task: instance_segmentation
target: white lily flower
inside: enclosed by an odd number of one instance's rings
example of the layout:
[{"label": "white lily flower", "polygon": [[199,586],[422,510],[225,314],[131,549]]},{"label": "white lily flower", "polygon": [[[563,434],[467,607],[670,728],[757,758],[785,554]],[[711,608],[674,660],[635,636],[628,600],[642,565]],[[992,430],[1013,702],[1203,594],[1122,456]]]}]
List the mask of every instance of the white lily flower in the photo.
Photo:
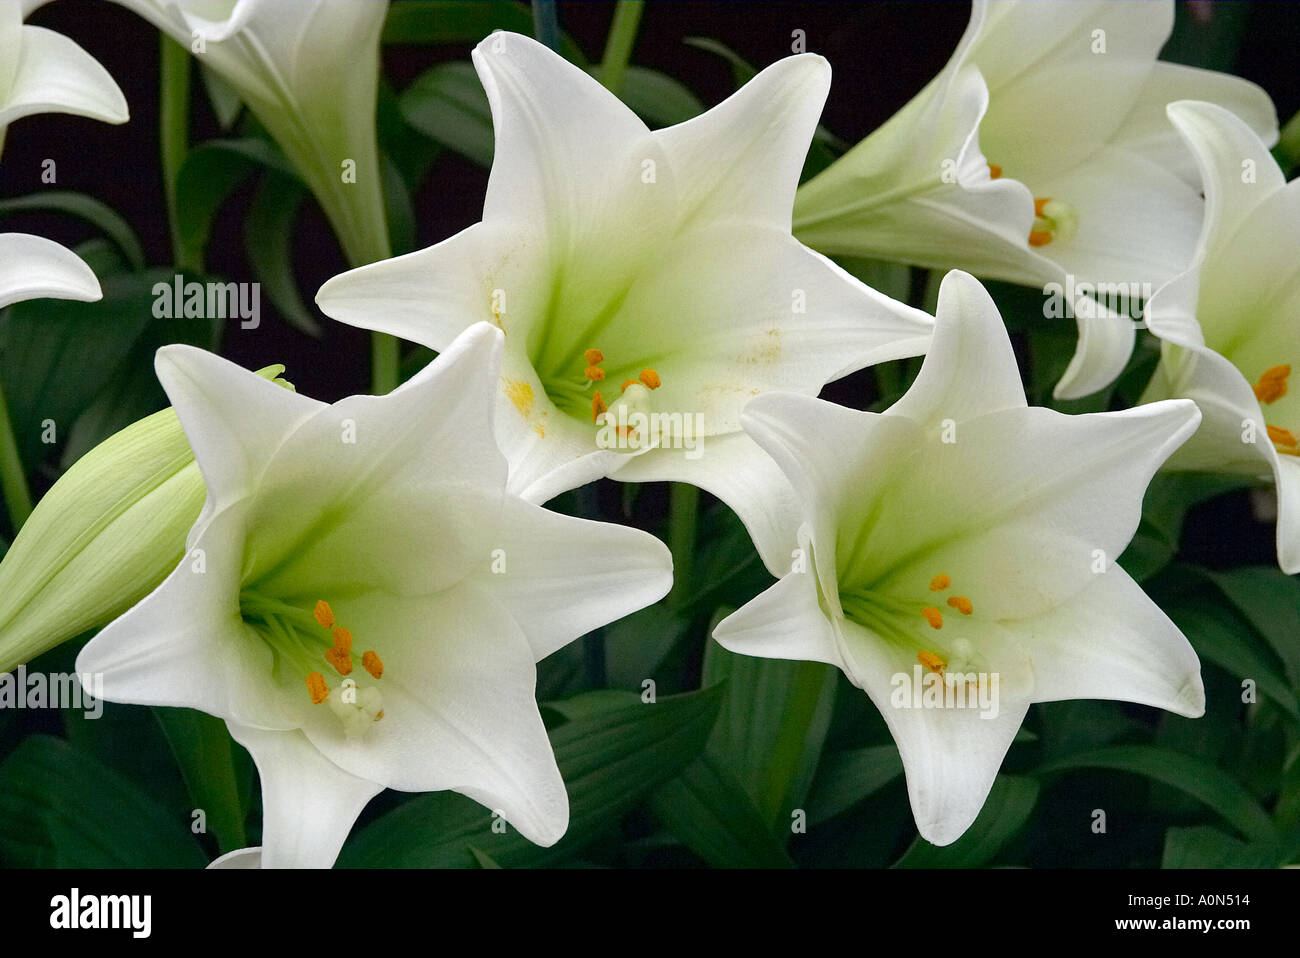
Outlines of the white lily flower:
[{"label": "white lily flower", "polygon": [[746,430],[773,456],[799,493],[803,517],[793,569],[771,569],[780,581],[719,624],[714,638],[733,652],[775,658],[821,661],[835,665],[876,703],[900,749],[920,835],[939,846],[956,840],[975,819],[1030,703],[1077,698],[1120,699],[1197,716],[1205,702],[1197,658],[1187,640],[1115,561],[1139,525],[1144,488],[1160,464],[1195,428],[1200,416],[1190,401],[1168,401],[1122,412],[1072,416],[1027,406],[1013,351],[996,308],[977,280],[955,271],[941,285],[933,345],[912,388],[884,414],[861,413],[806,397],[773,394],[752,400],[742,416]]},{"label": "white lily flower", "polygon": [[268,130],[319,200],[351,263],[364,263],[387,254],[388,247],[375,128],[380,36],[388,7],[385,0],[114,0],[150,21],[227,81]]},{"label": "white lily flower", "polygon": [[[798,238],[822,252],[876,257],[938,268],[960,267],[984,278],[1094,293],[1103,306],[1129,307],[1188,266],[1203,213],[1196,174],[1163,110],[1171,99],[1196,98],[1230,107],[1271,144],[1277,139],[1277,115],[1266,93],[1252,83],[1230,75],[1156,61],[1173,27],[1173,1],[1071,2],[975,0],[967,29],[945,69],[892,119],[798,191],[793,225]],[[1077,353],[1056,389],[1058,398],[1076,398],[1104,388],[1122,371],[1131,354],[1135,331],[1128,317],[1070,302],[1081,335]]]},{"label": "white lily flower", "polygon": [[1212,103],[1179,101],[1168,106],[1168,115],[1187,142],[1202,172],[1207,211],[1192,267],[1156,292],[1148,309],[1148,326],[1162,340],[1161,361],[1142,401],[1184,396],[1195,400],[1206,418],[1194,438],[1170,460],[1169,468],[1231,472],[1272,479],[1278,499],[1277,550],[1279,565],[1288,574],[1300,573],[1300,390],[1287,389],[1289,374],[1300,362],[1300,278],[1295,265],[1300,256],[1300,181],[1287,182],[1265,145],[1242,119]]},{"label": "white lily flower", "polygon": [[511,465],[511,488],[538,502],[607,474],[626,481],[675,480],[696,484],[718,495],[752,524],[768,520],[745,514],[765,459],[739,431],[738,410],[749,397],[776,387],[815,395],[825,383],[871,363],[921,353],[928,342],[931,318],[871,290],[790,237],[790,211],[799,173],[829,86],[829,65],[817,55],[791,56],[767,68],[731,98],[690,122],[651,132],[637,116],[592,77],[526,36],[496,32],[474,49],[473,60],[491,104],[497,146],[481,222],[429,249],[344,273],[323,285],[316,302],[332,318],[441,349],[468,324],[488,318],[507,332],[497,430]]},{"label": "white lily flower", "polygon": [[130,115],[122,91],[105,69],[79,45],[67,37],[46,28],[24,24],[24,17],[40,4],[25,0],[0,0],[0,148],[8,125],[22,117],[45,112],[58,112],[87,117],[116,124],[125,123]]},{"label": "white lily flower", "polygon": [[490,429],[503,337],[485,324],[469,330],[410,382],[384,397],[354,396],[329,406],[302,396],[200,350],[176,345],[159,350],[156,367],[191,444],[208,489],[206,505],[189,536],[187,557],[157,590],[95,637],[78,657],[78,668],[103,675],[103,697],[112,701],[197,708],[225,719],[233,736],[250,750],[261,774],[264,816],[261,862],[268,867],[330,865],[365,802],[385,787],[408,791],[456,790],[503,814],[512,827],[537,844],[552,845],[568,827],[568,799],[535,701],[535,662],[582,634],[660,599],[671,583],[671,559],[662,542],[637,530],[561,516],[505,493],[506,465]]}]

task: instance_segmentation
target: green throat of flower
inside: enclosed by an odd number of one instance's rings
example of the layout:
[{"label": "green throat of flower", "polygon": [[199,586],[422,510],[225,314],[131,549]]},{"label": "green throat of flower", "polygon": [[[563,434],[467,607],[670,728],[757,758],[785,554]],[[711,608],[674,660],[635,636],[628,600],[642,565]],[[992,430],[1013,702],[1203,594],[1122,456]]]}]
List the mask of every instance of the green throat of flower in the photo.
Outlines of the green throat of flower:
[{"label": "green throat of flower", "polygon": [[[555,382],[546,385],[548,395],[558,408],[575,418],[588,421],[600,428],[607,420],[621,424],[613,426],[622,434],[635,428],[622,423],[633,413],[648,413],[650,393],[662,386],[662,380],[654,368],[642,368],[635,378],[625,377],[617,388],[613,388],[613,378],[607,378],[604,352],[595,348],[587,348],[583,355],[583,368],[580,376],[561,377]],[[620,407],[626,407],[627,412],[620,417]]]},{"label": "green throat of flower", "polygon": [[[354,650],[352,632],[336,623],[334,612],[326,601],[318,601],[312,611],[249,591],[240,594],[241,615],[245,623],[256,631],[272,650],[275,660],[275,679],[281,682],[301,675],[312,705],[324,704],[337,716],[350,737],[358,736],[384,717],[382,695],[374,684],[359,685],[353,675],[357,665],[376,682],[383,677],[383,661],[375,651],[369,650],[358,656]],[[337,688],[331,688],[326,675],[340,677]]]},{"label": "green throat of flower", "polygon": [[[921,598],[900,599],[874,590],[848,590],[840,593],[840,604],[846,617],[883,639],[932,672],[959,674],[988,672],[984,658],[967,638],[955,635],[950,623],[953,616],[960,618],[974,615],[974,605],[968,597],[955,594],[944,596],[951,589],[951,578],[944,573],[930,579],[928,601]],[[950,626],[945,636],[945,612],[936,604],[941,597],[948,611]]]}]

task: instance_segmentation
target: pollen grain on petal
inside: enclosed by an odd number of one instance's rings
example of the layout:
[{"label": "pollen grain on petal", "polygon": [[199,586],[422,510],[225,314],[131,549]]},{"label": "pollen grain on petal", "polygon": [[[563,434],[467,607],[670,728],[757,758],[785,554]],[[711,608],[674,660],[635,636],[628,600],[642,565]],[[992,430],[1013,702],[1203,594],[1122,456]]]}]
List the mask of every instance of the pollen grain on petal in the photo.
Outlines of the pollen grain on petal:
[{"label": "pollen grain on petal", "polygon": [[362,664],[366,671],[373,677],[377,679],[382,678],[384,667],[383,663],[378,654],[372,650],[365,652],[362,658]]},{"label": "pollen grain on petal", "polygon": [[922,609],[922,615],[933,629],[941,629],[943,625],[942,613],[937,607],[927,606]]},{"label": "pollen grain on petal", "polygon": [[638,377],[640,382],[648,388],[652,390],[658,389],[662,384],[659,374],[652,368],[647,368],[642,370]]},{"label": "pollen grain on petal", "polygon": [[329,604],[325,600],[321,600],[316,603],[313,614],[317,622],[325,629],[332,629],[335,623],[335,619],[334,614]]},{"label": "pollen grain on petal", "polygon": [[932,578],[929,585],[930,591],[942,591],[947,589],[951,584],[951,580],[949,576],[945,574],[938,574]]},{"label": "pollen grain on petal", "polygon": [[924,650],[919,650],[917,656],[918,662],[934,673],[942,673],[946,666],[946,662],[939,656],[934,653]]},{"label": "pollen grain on petal", "polygon": [[526,417],[530,415],[534,404],[534,393],[530,383],[520,380],[508,380],[505,385],[505,393],[520,415]]},{"label": "pollen grain on petal", "polygon": [[312,704],[318,705],[324,702],[328,696],[328,688],[325,682],[324,676],[318,672],[311,672],[306,677],[306,684],[308,688]]},{"label": "pollen grain on petal", "polygon": [[947,605],[958,610],[963,615],[971,615],[973,611],[972,601],[968,598],[963,596],[950,596],[947,601]]}]

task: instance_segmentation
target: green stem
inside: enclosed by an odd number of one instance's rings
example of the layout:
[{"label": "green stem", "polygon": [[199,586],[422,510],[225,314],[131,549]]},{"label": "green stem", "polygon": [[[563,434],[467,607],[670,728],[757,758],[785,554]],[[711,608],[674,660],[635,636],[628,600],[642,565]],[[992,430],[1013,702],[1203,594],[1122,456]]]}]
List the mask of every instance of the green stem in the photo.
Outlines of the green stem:
[{"label": "green stem", "polygon": [[672,608],[681,608],[690,592],[696,535],[696,524],[699,501],[699,488],[685,483],[675,483],[671,485],[668,542],[673,560],[674,583],[669,598]]},{"label": "green stem", "polygon": [[373,394],[381,395],[394,391],[400,383],[400,344],[398,339],[388,334],[373,331],[371,335],[371,377]]},{"label": "green stem", "polygon": [[536,39],[553,51],[559,52],[559,37],[558,20],[555,0],[533,0],[531,5],[534,19],[534,31]]},{"label": "green stem", "polygon": [[0,383],[0,487],[15,536],[32,511],[33,503],[12,427],[2,383]]},{"label": "green stem", "polygon": [[644,0],[619,0],[615,10],[603,57],[600,73],[601,82],[612,93],[619,96],[637,33],[644,5]]},{"label": "green stem", "polygon": [[191,60],[188,51],[164,34],[161,38],[160,53],[160,95],[159,118],[160,151],[168,218],[174,261],[179,269],[202,272],[203,262],[186,262],[178,224],[177,182],[180,170],[188,154]]}]

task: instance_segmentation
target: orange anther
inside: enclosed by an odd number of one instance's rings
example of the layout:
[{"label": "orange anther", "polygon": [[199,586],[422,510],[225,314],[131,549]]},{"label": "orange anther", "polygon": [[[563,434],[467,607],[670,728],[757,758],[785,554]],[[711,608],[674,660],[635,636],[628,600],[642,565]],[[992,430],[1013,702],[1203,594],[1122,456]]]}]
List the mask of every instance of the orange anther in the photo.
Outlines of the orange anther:
[{"label": "orange anther", "polygon": [[1002,175],[1002,167],[999,165],[990,163],[988,164],[990,179],[999,179]]},{"label": "orange anther", "polygon": [[933,673],[942,673],[946,665],[945,661],[937,655],[928,651],[920,650],[917,656],[919,662]]},{"label": "orange anther", "polygon": [[328,690],[323,675],[318,672],[311,672],[306,677],[306,684],[309,690],[312,703],[318,705],[325,701],[328,696]]},{"label": "orange anther", "polygon": [[334,628],[333,635],[336,648],[340,648],[344,653],[350,653],[353,639],[351,632],[347,629],[342,627]]},{"label": "orange anther", "polygon": [[346,676],[352,672],[353,666],[349,652],[337,644],[325,652],[324,656],[327,662],[341,675]]},{"label": "orange anther", "polygon": [[641,383],[653,391],[661,386],[661,380],[659,375],[654,369],[648,368],[642,370],[638,377]]},{"label": "orange anther", "polygon": [[949,576],[945,574],[938,574],[930,582],[929,587],[931,591],[941,591],[949,588],[951,581]]},{"label": "orange anther", "polygon": [[595,366],[603,362],[604,358],[603,353],[598,349],[592,349],[585,350],[584,357],[588,366]]},{"label": "orange anther", "polygon": [[941,629],[943,624],[942,614],[938,608],[929,606],[922,609],[922,614],[931,627],[935,629]]},{"label": "orange anther", "polygon": [[1034,202],[1035,216],[1040,217],[1044,216],[1044,209],[1047,203],[1051,202],[1050,198],[1035,198]]},{"label": "orange anther", "polygon": [[1052,236],[1051,232],[1042,230],[1032,230],[1029,235],[1028,242],[1031,247],[1038,247],[1048,245],[1052,240]]},{"label": "orange anther", "polygon": [[597,422],[600,416],[607,412],[607,407],[600,392],[596,391],[592,398],[592,421]]},{"label": "orange anther", "polygon": [[[1300,442],[1294,434],[1288,430],[1275,426],[1269,425],[1266,427],[1269,438],[1276,446],[1297,448],[1295,447],[1300,447]],[[1278,451],[1287,451],[1281,449]]]},{"label": "orange anther", "polygon": [[362,658],[362,665],[370,675],[377,679],[382,678],[384,666],[382,661],[376,652],[372,651],[365,652]]},{"label": "orange anther", "polygon": [[600,368],[590,364],[585,371],[585,375],[587,379],[594,382],[603,381],[605,377],[605,372]]},{"label": "orange anther", "polygon": [[963,596],[953,596],[948,598],[947,605],[956,609],[963,615],[971,615],[973,611],[973,607],[970,599]]},{"label": "orange anther", "polygon": [[1287,394],[1287,380],[1291,371],[1291,365],[1280,365],[1272,367],[1265,371],[1253,388],[1257,400],[1262,403],[1269,404],[1281,398]]},{"label": "orange anther", "polygon": [[324,599],[317,602],[313,613],[316,620],[323,628],[329,629],[333,628],[335,621],[334,614],[328,603]]}]

